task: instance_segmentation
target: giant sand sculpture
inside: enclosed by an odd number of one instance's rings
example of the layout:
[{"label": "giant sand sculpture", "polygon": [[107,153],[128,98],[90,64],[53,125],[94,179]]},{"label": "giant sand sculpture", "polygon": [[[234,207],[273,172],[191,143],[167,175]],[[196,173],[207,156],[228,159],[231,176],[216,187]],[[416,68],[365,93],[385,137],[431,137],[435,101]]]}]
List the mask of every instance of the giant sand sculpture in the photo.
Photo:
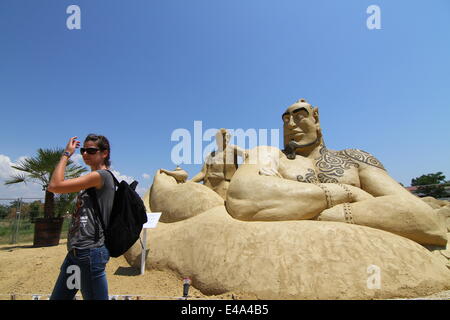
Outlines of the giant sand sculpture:
[{"label": "giant sand sculpture", "polygon": [[[413,297],[450,289],[450,271],[446,265],[447,261],[424,246],[448,253],[445,221],[426,203],[406,190],[389,176],[382,164],[373,155],[358,149],[335,151],[326,148],[319,119],[318,109],[302,99],[287,108],[283,114],[284,150],[265,146],[254,147],[232,178],[227,191],[225,205],[222,198],[208,187],[188,181],[183,184],[161,170],[157,172],[147,198],[151,211],[162,211],[162,223],[149,233],[150,248],[146,268],[171,269],[183,276],[191,277],[193,285],[207,294],[217,294],[230,291],[247,293],[262,299],[357,299],[403,297]],[[137,244],[125,255],[130,264],[139,266],[140,250]]]}]

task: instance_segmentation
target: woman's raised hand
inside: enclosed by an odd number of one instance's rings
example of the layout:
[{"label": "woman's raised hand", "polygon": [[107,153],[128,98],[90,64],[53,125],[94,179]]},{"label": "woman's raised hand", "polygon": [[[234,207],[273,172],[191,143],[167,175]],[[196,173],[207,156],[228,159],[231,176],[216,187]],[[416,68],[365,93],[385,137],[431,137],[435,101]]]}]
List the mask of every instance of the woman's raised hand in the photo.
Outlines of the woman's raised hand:
[{"label": "woman's raised hand", "polygon": [[68,143],[65,149],[65,151],[69,152],[71,155],[76,151],[74,150],[80,146],[80,141],[76,140],[77,138],[77,136],[70,138]]}]

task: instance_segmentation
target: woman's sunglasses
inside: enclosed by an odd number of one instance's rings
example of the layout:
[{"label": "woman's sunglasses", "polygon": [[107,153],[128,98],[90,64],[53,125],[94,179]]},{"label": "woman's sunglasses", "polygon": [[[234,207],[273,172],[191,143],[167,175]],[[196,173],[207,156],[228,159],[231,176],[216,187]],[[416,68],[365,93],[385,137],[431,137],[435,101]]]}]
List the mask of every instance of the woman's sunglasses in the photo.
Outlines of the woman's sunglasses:
[{"label": "woman's sunglasses", "polygon": [[80,153],[83,154],[85,153],[83,152],[88,152],[86,153],[93,155],[91,154],[95,154],[101,149],[97,148],[80,148]]}]

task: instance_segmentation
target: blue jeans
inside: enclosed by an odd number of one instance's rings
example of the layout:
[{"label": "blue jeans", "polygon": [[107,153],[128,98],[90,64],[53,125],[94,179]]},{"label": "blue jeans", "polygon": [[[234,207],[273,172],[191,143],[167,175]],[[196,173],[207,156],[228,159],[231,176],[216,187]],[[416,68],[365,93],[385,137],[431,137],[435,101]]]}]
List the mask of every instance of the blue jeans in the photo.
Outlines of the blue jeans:
[{"label": "blue jeans", "polygon": [[108,249],[104,246],[96,248],[84,249],[77,249],[75,254],[71,249],[67,254],[60,270],[60,273],[50,298],[50,300],[73,300],[79,289],[80,289],[84,300],[108,300],[108,287],[105,269],[106,265],[110,258]]}]

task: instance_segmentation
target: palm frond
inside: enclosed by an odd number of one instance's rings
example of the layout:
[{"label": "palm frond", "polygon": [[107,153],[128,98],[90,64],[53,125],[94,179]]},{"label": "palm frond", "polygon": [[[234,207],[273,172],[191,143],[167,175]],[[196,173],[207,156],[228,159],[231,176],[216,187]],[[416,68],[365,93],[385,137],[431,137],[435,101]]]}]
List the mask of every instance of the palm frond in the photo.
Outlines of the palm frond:
[{"label": "palm frond", "polygon": [[73,166],[69,166],[66,168],[65,177],[66,179],[70,179],[75,178],[80,176],[85,172],[88,170],[84,167],[77,165],[71,165]]},{"label": "palm frond", "polygon": [[[41,148],[37,150],[37,155],[32,157],[25,158],[15,165],[11,166],[13,168],[24,173],[25,174],[12,176],[5,184],[12,184],[30,181],[39,183],[43,186],[47,186],[50,183],[51,175],[59,162],[64,149],[62,148],[45,149]],[[88,171],[83,167],[75,164],[70,159],[66,168],[66,177],[73,178],[80,176],[83,172]]]},{"label": "palm frond", "polygon": [[24,174],[17,174],[12,176],[4,182],[5,185],[9,185],[19,183],[26,183],[28,177]]}]

